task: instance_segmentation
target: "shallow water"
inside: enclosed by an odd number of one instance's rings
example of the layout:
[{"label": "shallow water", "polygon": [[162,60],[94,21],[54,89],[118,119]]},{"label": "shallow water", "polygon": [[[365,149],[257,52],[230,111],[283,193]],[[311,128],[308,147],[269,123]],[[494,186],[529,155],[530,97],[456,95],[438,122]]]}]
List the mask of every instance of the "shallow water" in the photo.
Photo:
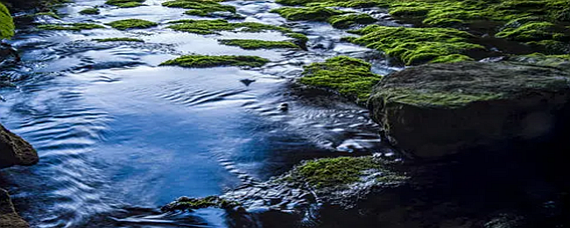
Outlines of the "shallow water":
[{"label": "shallow water", "polygon": [[[367,110],[324,91],[299,91],[291,81],[302,73],[302,65],[339,55],[364,58],[374,63],[374,72],[385,74],[394,70],[374,51],[339,41],[340,37],[349,34],[324,23],[291,23],[267,11],[280,6],[270,1],[234,1],[223,3],[236,6],[246,20],[278,25],[286,23],[297,31],[309,35],[309,51],[273,50],[248,51],[218,44],[219,38],[250,38],[270,40],[286,39],[280,33],[237,33],[225,32],[220,35],[200,35],[177,32],[165,28],[164,22],[195,17],[183,15],[184,9],[161,7],[162,0],[146,0],[146,6],[124,9],[103,6],[100,15],[86,16],[77,13],[88,6],[103,5],[104,1],[77,0],[59,10],[65,15],[61,21],[105,23],[119,19],[137,18],[163,23],[156,28],[121,31],[109,28],[77,32],[65,31],[38,31],[25,26],[10,43],[23,55],[21,65],[4,67],[3,73],[17,80],[16,87],[1,88],[0,93],[7,101],[0,103],[0,121],[7,127],[31,142],[39,152],[41,160],[37,166],[10,169],[0,171],[1,187],[8,188],[21,215],[35,227],[227,227],[226,216],[222,210],[207,209],[181,214],[161,214],[157,208],[182,195],[196,197],[218,194],[245,183],[260,181],[287,171],[292,166],[305,159],[351,153],[369,154],[383,149],[376,133],[377,127],[368,117]],[[235,67],[192,69],[157,66],[163,61],[189,53],[219,55],[257,55],[273,61],[260,69],[242,69]],[[109,37],[134,37],[143,39],[146,43],[98,43],[90,40]],[[291,108],[286,112],[279,111],[277,105],[287,102]],[[37,20],[58,23],[56,19],[44,17]]]}]

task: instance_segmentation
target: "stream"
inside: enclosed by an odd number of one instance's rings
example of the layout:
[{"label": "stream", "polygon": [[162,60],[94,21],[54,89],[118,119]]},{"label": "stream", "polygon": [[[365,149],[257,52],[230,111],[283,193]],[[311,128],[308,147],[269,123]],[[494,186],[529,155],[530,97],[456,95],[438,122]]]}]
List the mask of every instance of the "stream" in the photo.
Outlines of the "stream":
[{"label": "stream", "polygon": [[[296,51],[285,49],[263,50],[247,50],[219,44],[217,40],[223,38],[282,40],[287,39],[279,32],[247,33],[224,32],[220,35],[201,35],[179,32],[166,28],[166,21],[185,19],[208,19],[183,14],[184,9],[168,8],[161,5],[166,0],[147,0],[144,6],[133,8],[120,8],[104,5],[105,0],[76,0],[59,9],[62,20],[44,16],[35,19],[41,23],[64,23],[87,22],[101,24],[123,19],[138,18],[160,23],[156,28],[120,31],[112,28],[78,31],[40,31],[29,25],[20,26],[18,35],[8,42],[20,51],[22,63],[3,67],[3,73],[16,81],[14,87],[1,87],[0,93],[6,101],[0,103],[0,122],[30,142],[39,152],[41,163],[31,167],[15,167],[0,171],[1,187],[8,189],[20,214],[34,227],[228,227],[225,211],[217,209],[202,209],[194,212],[162,214],[158,208],[180,196],[200,197],[218,194],[246,183],[262,181],[285,172],[302,160],[339,155],[368,154],[382,150],[376,126],[369,118],[366,109],[333,94],[323,91],[298,89],[293,80],[301,75],[303,65],[340,55],[362,58],[374,64],[374,72],[383,75],[398,69],[389,66],[376,51],[339,41],[340,37],[348,35],[344,30],[333,29],[328,23],[289,22],[268,10],[281,6],[271,1],[232,1],[222,3],[234,6],[245,19],[236,21],[250,21],[278,25],[284,24],[309,37],[308,51]],[[262,68],[221,67],[197,69],[158,66],[161,62],[191,53],[213,55],[257,55],[273,61]],[[91,39],[129,37],[144,39],[145,43],[123,42],[96,42]],[[101,5],[101,15],[80,15],[79,10]],[[289,104],[289,111],[279,111],[278,106],[283,103]],[[381,18],[387,14],[375,10],[373,16]],[[378,23],[395,23],[388,20],[382,20]]]}]

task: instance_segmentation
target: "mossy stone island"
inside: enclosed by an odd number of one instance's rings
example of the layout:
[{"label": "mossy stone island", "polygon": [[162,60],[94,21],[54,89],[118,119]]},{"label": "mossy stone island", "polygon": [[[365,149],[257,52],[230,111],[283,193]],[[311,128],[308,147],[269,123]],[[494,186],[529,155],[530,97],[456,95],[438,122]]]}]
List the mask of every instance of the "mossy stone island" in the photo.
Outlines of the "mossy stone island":
[{"label": "mossy stone island", "polygon": [[140,19],[126,19],[124,20],[114,21],[107,24],[116,29],[122,30],[133,29],[142,29],[147,28],[154,27],[158,25],[157,23]]},{"label": "mossy stone island", "polygon": [[209,67],[230,66],[257,67],[261,67],[270,61],[267,59],[256,56],[240,56],[224,55],[220,56],[198,55],[185,55],[172,60],[169,60],[160,64],[162,66],[175,65],[183,67],[194,68],[205,68]]}]

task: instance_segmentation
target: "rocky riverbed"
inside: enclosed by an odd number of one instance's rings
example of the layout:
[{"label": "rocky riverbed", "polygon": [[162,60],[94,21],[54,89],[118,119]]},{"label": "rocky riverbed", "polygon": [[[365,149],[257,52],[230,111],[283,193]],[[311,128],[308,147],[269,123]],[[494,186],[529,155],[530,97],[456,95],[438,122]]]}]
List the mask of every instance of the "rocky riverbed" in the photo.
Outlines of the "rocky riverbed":
[{"label": "rocky riverbed", "polygon": [[[156,227],[197,226],[236,227],[568,227],[570,202],[568,196],[570,187],[563,163],[569,115],[570,39],[569,2],[554,0],[520,1],[407,0],[389,1],[282,0],[274,1],[121,0],[76,2],[7,2],[0,21],[2,39],[14,36],[8,9],[12,10],[17,26],[15,39],[2,47],[1,95],[6,93],[0,119],[36,145],[43,162],[26,173],[19,168],[6,170],[7,184],[14,184],[16,206],[33,227],[149,226]],[[5,140],[0,167],[37,164],[37,157],[30,145],[2,127]],[[26,224],[16,216],[8,197],[4,193],[2,223]],[[39,196],[43,202],[31,202]]]}]

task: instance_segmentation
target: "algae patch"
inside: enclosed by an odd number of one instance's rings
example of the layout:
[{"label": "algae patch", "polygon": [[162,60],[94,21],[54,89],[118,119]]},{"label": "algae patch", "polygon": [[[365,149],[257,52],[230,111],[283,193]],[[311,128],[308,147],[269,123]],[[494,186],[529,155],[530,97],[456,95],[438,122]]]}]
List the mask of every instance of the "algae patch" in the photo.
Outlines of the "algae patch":
[{"label": "algae patch", "polygon": [[286,33],[292,32],[290,29],[278,26],[263,24],[261,23],[251,22],[231,23],[226,20],[220,19],[215,20],[181,20],[169,22],[169,23],[174,24],[167,27],[173,29],[173,30],[180,31],[201,34],[216,34],[220,31],[234,31],[238,30],[242,32],[251,32],[274,31],[278,31]]},{"label": "algae patch", "polygon": [[333,27],[338,28],[347,28],[353,25],[360,24],[371,24],[377,21],[376,19],[367,14],[348,14],[344,15],[341,15],[333,16],[327,19],[327,20]]},{"label": "algae patch", "polygon": [[256,56],[240,56],[224,55],[220,56],[198,55],[185,55],[172,60],[169,60],[160,64],[161,66],[174,65],[191,68],[205,68],[209,67],[230,66],[259,67],[263,66],[270,60]]},{"label": "algae patch", "polygon": [[303,76],[299,80],[300,83],[313,86],[332,89],[338,91],[341,95],[354,98],[360,103],[365,102],[368,98],[374,85],[378,83],[381,78],[381,76],[371,72],[371,64],[361,60],[344,56],[339,56],[328,59],[322,63],[312,63],[304,68]]},{"label": "algae patch", "polygon": [[108,23],[110,26],[116,29],[122,30],[133,29],[137,28],[138,29],[148,28],[153,27],[158,25],[157,23],[140,19],[124,19],[126,20],[121,20]]}]

